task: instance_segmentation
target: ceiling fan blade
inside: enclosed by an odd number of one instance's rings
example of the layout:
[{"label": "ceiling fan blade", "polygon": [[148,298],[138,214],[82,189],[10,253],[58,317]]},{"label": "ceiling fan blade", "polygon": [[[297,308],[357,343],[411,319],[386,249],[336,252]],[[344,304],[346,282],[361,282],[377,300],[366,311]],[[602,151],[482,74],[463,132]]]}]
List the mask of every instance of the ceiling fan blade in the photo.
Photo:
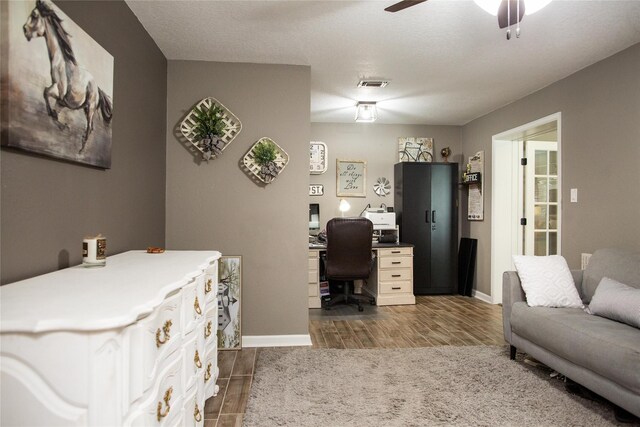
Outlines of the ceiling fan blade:
[{"label": "ceiling fan blade", "polygon": [[428,0],[403,0],[386,8],[383,10],[390,12],[396,12],[404,9],[421,3],[426,1]]},{"label": "ceiling fan blade", "polygon": [[[525,4],[524,0],[503,0],[499,6],[498,15],[498,19],[499,27],[502,29],[507,27],[509,23],[512,25],[516,24],[517,22],[521,22],[525,12]],[[508,19],[508,14],[507,3],[509,3],[509,12],[510,18]],[[518,14],[518,1],[519,3],[519,17]]]}]

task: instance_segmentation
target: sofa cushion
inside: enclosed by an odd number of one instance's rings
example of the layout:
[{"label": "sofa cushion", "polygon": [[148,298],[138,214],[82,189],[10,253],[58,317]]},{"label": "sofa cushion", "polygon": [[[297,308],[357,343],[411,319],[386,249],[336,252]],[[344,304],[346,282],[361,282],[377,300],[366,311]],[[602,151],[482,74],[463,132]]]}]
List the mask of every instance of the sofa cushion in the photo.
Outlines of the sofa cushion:
[{"label": "sofa cushion", "polygon": [[587,311],[591,314],[622,322],[640,329],[640,289],[633,288],[605,276],[597,287]]},{"label": "sofa cushion", "polygon": [[608,277],[622,283],[635,288],[640,288],[640,253],[632,252],[620,249],[601,249],[594,252],[589,261],[583,275],[582,290],[583,301],[588,304],[591,300],[594,294],[596,289],[603,277]]},{"label": "sofa cushion", "polygon": [[560,255],[544,256],[536,256],[514,255],[513,260],[520,278],[522,287],[525,292],[527,304],[531,306],[556,307],[567,307],[582,308],[583,304],[574,283],[573,278],[565,259]]},{"label": "sofa cushion", "polygon": [[611,380],[640,395],[640,330],[631,326],[588,314],[581,309],[567,308],[529,307],[524,301],[513,304],[511,315],[511,326],[514,333],[563,358]]}]

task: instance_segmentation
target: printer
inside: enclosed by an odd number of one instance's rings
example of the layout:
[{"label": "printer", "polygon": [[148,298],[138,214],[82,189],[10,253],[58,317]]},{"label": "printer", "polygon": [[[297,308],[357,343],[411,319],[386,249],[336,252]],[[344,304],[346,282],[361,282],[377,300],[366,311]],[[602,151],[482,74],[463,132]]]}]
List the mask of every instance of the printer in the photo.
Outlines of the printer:
[{"label": "printer", "polygon": [[394,212],[387,212],[387,210],[383,208],[366,208],[362,215],[360,215],[368,219],[373,223],[374,235],[374,239],[381,243],[398,243],[398,228],[396,225],[396,217]]}]

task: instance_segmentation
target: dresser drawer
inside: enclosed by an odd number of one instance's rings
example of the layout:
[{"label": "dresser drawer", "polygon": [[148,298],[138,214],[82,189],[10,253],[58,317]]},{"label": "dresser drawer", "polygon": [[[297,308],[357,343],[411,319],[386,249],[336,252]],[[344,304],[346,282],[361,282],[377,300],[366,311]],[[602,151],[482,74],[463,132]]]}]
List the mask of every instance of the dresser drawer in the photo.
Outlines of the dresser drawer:
[{"label": "dresser drawer", "polygon": [[203,337],[205,341],[205,352],[209,351],[212,347],[214,343],[217,343],[218,313],[218,304],[216,299],[209,305],[207,305],[207,310],[205,320],[203,327]]},{"label": "dresser drawer", "polygon": [[204,323],[201,323],[196,326],[195,331],[186,342],[182,350],[185,385],[185,389],[190,389],[197,380],[204,368],[205,358],[205,352]]},{"label": "dresser drawer", "polygon": [[181,417],[183,405],[184,393],[182,371],[182,358],[179,354],[175,354],[167,364],[158,377],[158,379],[145,396],[140,402],[135,404],[130,411],[124,423],[125,426],[166,426],[179,425],[182,421]]},{"label": "dresser drawer", "polygon": [[130,342],[130,364],[129,403],[133,402],[141,396],[151,385],[161,366],[182,344],[182,318],[181,314],[182,300],[182,293],[178,291],[169,297],[147,317],[141,320],[136,324],[128,328],[127,332]]},{"label": "dresser drawer", "polygon": [[203,387],[193,387],[187,393],[184,403],[184,408],[182,412],[182,421],[179,425],[186,427],[204,426],[204,404],[205,404]]},{"label": "dresser drawer", "polygon": [[397,281],[412,280],[412,268],[394,268],[392,269],[383,269],[378,272],[378,281]]},{"label": "dresser drawer", "polygon": [[217,260],[208,267],[205,273],[205,283],[204,287],[206,303],[209,304],[212,299],[217,296],[218,288],[218,262]]},{"label": "dresser drawer", "polygon": [[379,282],[380,293],[383,294],[408,293],[413,293],[412,281],[392,281],[390,282]]},{"label": "dresser drawer", "polygon": [[411,268],[412,266],[413,258],[408,256],[401,257],[382,257],[378,259],[380,269],[395,268]]},{"label": "dresser drawer", "polygon": [[412,247],[402,247],[400,248],[394,248],[378,249],[378,255],[379,257],[402,256],[408,256],[412,255]]},{"label": "dresser drawer", "polygon": [[182,292],[182,296],[183,328],[183,332],[185,336],[191,333],[198,322],[200,322],[204,315],[205,305],[205,274],[203,273],[195,278],[192,283],[185,285]]},{"label": "dresser drawer", "polygon": [[204,385],[204,391],[205,399],[209,398],[216,395],[218,390],[216,383],[218,375],[217,358],[217,353],[214,349],[213,351],[208,351],[205,359],[204,372],[201,383]]}]

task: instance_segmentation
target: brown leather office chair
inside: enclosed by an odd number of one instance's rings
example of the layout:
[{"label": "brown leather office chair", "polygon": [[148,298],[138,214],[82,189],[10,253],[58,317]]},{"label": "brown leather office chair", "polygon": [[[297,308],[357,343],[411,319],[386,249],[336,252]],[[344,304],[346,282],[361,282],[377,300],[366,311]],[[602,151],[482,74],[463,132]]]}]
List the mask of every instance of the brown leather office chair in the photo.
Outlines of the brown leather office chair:
[{"label": "brown leather office chair", "polygon": [[353,294],[353,280],[368,280],[373,265],[372,246],[373,225],[370,220],[360,217],[353,218],[333,218],[327,224],[327,246],[325,264],[325,275],[328,280],[344,282],[344,293],[333,296],[323,305],[327,308],[339,302],[354,303],[358,305],[358,310],[363,311],[362,300],[375,304],[375,299],[365,295]]}]

